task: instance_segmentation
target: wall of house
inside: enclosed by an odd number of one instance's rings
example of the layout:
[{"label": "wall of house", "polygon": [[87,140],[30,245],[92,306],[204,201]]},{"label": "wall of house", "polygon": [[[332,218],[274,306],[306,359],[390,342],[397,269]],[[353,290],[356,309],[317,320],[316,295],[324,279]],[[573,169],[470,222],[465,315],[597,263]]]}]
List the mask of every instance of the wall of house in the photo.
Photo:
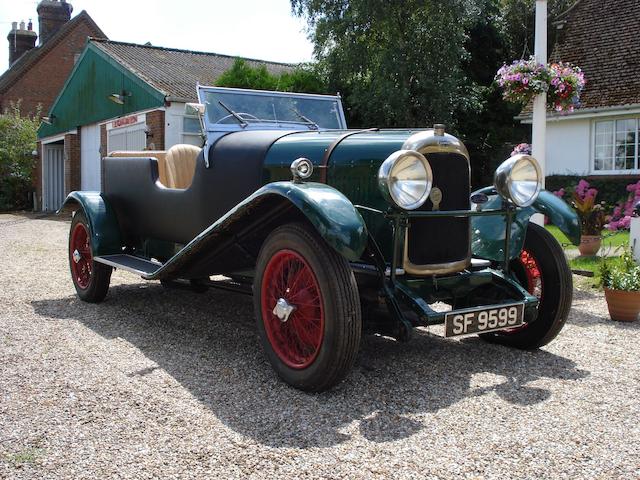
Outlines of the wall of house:
[{"label": "wall of house", "polygon": [[591,119],[581,119],[573,120],[564,119],[555,121],[549,121],[547,125],[546,175],[587,175],[590,169],[591,147]]},{"label": "wall of house", "polygon": [[185,112],[185,104],[183,103],[172,102],[166,109],[165,114],[165,135],[166,144],[169,148],[174,145],[183,143],[182,137],[183,119]]},{"label": "wall of house", "polygon": [[80,134],[66,134],[64,137],[64,172],[65,180],[64,182],[65,194],[81,189],[81,149]]},{"label": "wall of house", "polygon": [[85,23],[79,23],[69,34],[52,48],[34,65],[24,73],[22,77],[5,91],[0,92],[0,111],[8,107],[13,102],[21,101],[21,111],[26,114],[34,114],[40,105],[43,116],[47,114],[73,68],[78,55],[83,51],[87,37],[95,34]]},{"label": "wall of house", "polygon": [[147,150],[164,150],[166,142],[165,141],[166,132],[165,127],[165,111],[161,110],[157,110],[147,113],[146,117],[147,135]]}]

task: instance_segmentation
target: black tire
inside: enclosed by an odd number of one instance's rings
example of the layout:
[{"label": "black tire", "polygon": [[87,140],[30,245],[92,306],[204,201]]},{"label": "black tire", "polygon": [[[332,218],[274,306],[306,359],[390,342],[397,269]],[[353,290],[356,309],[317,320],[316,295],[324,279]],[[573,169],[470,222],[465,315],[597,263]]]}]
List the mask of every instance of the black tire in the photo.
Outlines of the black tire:
[{"label": "black tire", "polygon": [[[302,224],[288,224],[275,229],[265,241],[259,253],[253,287],[255,312],[258,332],[267,357],[275,371],[286,383],[301,390],[318,392],[326,390],[337,384],[345,378],[353,366],[360,345],[362,322],[358,288],[348,261],[332,249],[314,232]],[[309,303],[302,303],[298,313],[295,309],[286,320],[278,319],[272,311],[270,302],[276,304],[274,293],[285,291],[284,295],[296,295],[296,288],[303,292],[311,291],[297,286],[298,278],[304,274],[313,279],[311,290],[318,293],[311,320],[304,320],[305,329],[298,326],[308,310]],[[277,335],[288,337],[289,343],[302,343],[301,332],[308,338],[315,334],[315,356],[307,355],[305,364],[291,367],[287,362],[292,358],[286,354],[287,346],[280,348],[275,340],[273,346],[269,334],[273,339]],[[298,264],[280,269],[274,263],[285,257]],[[291,272],[279,288],[274,287],[278,273]],[[263,290],[266,291],[264,309],[266,318],[263,318]],[[293,281],[291,275],[298,275]],[[323,328],[316,326],[318,321]],[[281,334],[288,327],[287,333]],[[314,317],[322,317],[321,321]]]},{"label": "black tire", "polygon": [[[573,292],[573,283],[572,274],[561,246],[545,228],[530,222],[527,231],[524,246],[524,250],[534,258],[538,266],[542,283],[541,298],[537,318],[525,327],[509,333],[501,332],[482,334],[482,338],[488,341],[522,349],[537,349],[551,342],[561,331],[569,314],[572,302]],[[517,258],[511,264],[512,271],[520,283],[527,289],[528,283],[524,264]]]},{"label": "black tire", "polygon": [[[78,296],[81,300],[91,303],[98,303],[104,300],[108,292],[111,276],[113,269],[111,267],[93,260],[90,230],[85,214],[81,211],[77,211],[74,215],[71,224],[68,247],[69,264],[72,280]],[[85,253],[77,263],[74,259],[74,251],[78,249],[78,245],[71,245],[78,240],[74,233],[78,235],[84,235],[83,228],[87,235],[86,245],[88,246]],[[84,266],[85,270],[79,271]]]}]

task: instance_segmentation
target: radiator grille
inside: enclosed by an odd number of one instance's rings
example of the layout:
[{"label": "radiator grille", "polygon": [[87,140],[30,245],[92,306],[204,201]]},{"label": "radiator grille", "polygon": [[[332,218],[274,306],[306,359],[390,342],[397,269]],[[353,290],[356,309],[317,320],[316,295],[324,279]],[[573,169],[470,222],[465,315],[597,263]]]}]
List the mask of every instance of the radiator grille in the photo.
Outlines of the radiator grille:
[{"label": "radiator grille", "polygon": [[[470,218],[444,218],[415,218],[410,220],[407,243],[408,260],[415,266],[424,266],[462,261],[468,257],[470,245]],[[442,190],[443,196],[440,206],[440,211],[457,210],[466,210],[470,208],[470,188],[469,167],[468,160],[463,155],[448,153],[434,153],[426,155],[433,170],[434,186]],[[418,210],[425,211],[430,211],[434,208],[430,199]]]}]

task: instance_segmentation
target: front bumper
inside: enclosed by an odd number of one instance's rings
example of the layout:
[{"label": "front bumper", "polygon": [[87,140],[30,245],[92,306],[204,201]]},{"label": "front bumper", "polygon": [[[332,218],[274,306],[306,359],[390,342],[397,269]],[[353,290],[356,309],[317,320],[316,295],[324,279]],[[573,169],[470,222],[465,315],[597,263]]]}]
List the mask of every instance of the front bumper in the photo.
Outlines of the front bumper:
[{"label": "front bumper", "polygon": [[488,268],[480,271],[467,271],[443,277],[419,278],[397,278],[393,285],[393,295],[402,304],[406,306],[417,315],[420,325],[432,325],[444,323],[445,317],[451,311],[443,312],[435,310],[429,305],[439,301],[445,302],[453,306],[453,311],[474,308],[491,308],[506,304],[519,303],[524,303],[524,321],[528,323],[536,319],[539,300],[521,287],[519,283],[499,271]]}]

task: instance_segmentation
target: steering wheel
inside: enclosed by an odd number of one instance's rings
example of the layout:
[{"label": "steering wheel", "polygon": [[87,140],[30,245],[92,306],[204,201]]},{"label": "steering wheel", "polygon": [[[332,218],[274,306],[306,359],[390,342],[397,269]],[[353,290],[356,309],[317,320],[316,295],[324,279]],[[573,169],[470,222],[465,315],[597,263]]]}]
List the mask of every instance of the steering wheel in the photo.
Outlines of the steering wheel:
[{"label": "steering wheel", "polygon": [[[258,121],[259,119],[253,115],[243,112],[236,114],[239,116],[244,119],[254,120]],[[234,115],[230,114],[221,118],[215,122],[213,122],[217,124],[222,123],[226,120],[232,118],[237,121],[237,119]]]}]

